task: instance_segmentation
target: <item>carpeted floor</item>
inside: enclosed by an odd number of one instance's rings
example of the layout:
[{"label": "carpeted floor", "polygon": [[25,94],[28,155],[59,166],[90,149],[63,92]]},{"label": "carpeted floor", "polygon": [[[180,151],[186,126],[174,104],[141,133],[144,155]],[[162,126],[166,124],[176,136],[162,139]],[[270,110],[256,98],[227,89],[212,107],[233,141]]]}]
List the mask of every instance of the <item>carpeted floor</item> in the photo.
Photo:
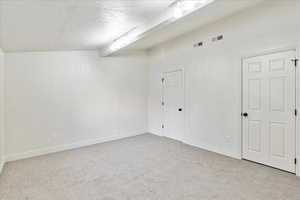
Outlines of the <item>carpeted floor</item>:
[{"label": "carpeted floor", "polygon": [[300,200],[300,178],[288,173],[249,162],[232,159],[227,157],[186,145],[173,140],[152,135],[147,134],[125,139],[73,150],[10,163],[6,165],[0,179],[0,200],[7,200]]}]

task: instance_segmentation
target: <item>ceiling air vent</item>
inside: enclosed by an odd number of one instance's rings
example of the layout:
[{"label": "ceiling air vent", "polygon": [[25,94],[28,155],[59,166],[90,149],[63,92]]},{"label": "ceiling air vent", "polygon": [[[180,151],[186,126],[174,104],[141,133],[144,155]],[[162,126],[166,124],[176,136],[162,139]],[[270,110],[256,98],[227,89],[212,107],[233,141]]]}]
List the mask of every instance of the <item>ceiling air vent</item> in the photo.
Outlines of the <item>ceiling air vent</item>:
[{"label": "ceiling air vent", "polygon": [[220,35],[212,38],[212,42],[214,42],[218,41],[223,40],[224,36],[223,38],[223,35]]},{"label": "ceiling air vent", "polygon": [[205,44],[203,42],[199,42],[193,45],[194,48],[199,47],[201,47]]}]

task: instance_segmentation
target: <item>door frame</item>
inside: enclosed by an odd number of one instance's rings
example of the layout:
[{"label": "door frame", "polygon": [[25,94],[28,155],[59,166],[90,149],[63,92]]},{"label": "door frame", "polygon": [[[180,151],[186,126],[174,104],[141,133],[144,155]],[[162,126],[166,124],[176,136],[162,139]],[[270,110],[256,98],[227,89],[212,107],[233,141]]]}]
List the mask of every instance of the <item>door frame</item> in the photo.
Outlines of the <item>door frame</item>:
[{"label": "door frame", "polygon": [[[300,176],[300,166],[299,162],[300,158],[300,131],[299,127],[300,121],[300,117],[298,116],[297,115],[296,122],[296,157],[297,161],[296,168],[296,174],[299,178]],[[299,62],[298,65],[296,68],[296,108],[299,112],[300,98],[300,88],[299,83],[300,85],[299,76],[300,78]],[[296,59],[300,59],[300,46],[297,46],[296,49]]]},{"label": "door frame", "polygon": [[[181,140],[183,141],[185,140],[186,126],[186,92],[185,75],[185,69],[181,67],[177,68],[172,68],[165,70],[161,72],[161,81],[164,77],[164,73],[176,72],[177,71],[182,71],[183,85],[183,115],[184,113],[183,120],[183,126],[184,126]],[[162,126],[164,125],[165,121],[165,108],[162,104],[163,101],[164,103],[164,85],[162,80],[161,83],[161,109],[162,115],[161,122]],[[161,127],[161,136],[166,137],[165,132],[163,127]]]},{"label": "door frame", "polygon": [[[283,52],[287,51],[291,51],[291,50],[296,52],[296,59],[300,59],[300,46],[296,45],[297,46],[289,46],[277,49],[266,50],[259,52],[261,53],[254,53],[249,55],[243,56],[242,55],[241,61],[240,86],[241,84],[240,93],[241,97],[240,108],[240,114],[244,113],[243,112],[243,81],[243,61],[246,59],[258,56],[262,56],[270,54]],[[299,114],[297,115],[295,122],[295,141],[295,156],[297,160],[297,163],[295,167],[296,169],[296,176],[300,177],[300,131],[300,118]],[[295,106],[299,113],[300,98],[300,79],[299,81],[300,74],[300,70],[298,69],[300,65],[300,63],[299,62],[297,68],[296,66],[295,82],[296,86],[295,87]],[[243,159],[243,139],[244,135],[243,130],[243,118],[241,114],[240,117],[240,129],[241,133],[240,138],[240,159]]]}]

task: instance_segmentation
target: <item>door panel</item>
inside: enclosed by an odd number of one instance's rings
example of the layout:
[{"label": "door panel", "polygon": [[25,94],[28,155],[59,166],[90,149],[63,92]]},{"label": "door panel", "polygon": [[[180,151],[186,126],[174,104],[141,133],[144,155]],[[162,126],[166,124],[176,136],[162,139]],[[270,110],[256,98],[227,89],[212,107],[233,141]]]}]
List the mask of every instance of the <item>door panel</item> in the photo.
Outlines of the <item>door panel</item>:
[{"label": "door panel", "polygon": [[285,52],[272,54],[246,59],[243,62],[243,112],[248,112],[248,117],[243,117],[243,158],[264,164],[291,172],[295,172],[294,158],[296,153],[295,148],[295,117],[294,113],[295,105],[295,68],[291,59],[295,58],[295,51],[289,51]]},{"label": "door panel", "polygon": [[260,110],[261,108],[261,80],[259,79],[249,79],[249,92],[248,96],[249,100],[249,109],[254,110]]},{"label": "door panel", "polygon": [[164,123],[163,121],[164,127],[164,136],[179,140],[183,139],[184,125],[184,81],[183,70],[172,71],[163,73],[163,79],[164,77],[163,86],[163,91],[164,113]]},{"label": "door panel", "polygon": [[285,86],[286,82],[285,77],[273,77],[275,78],[270,78],[269,86],[270,88],[270,98],[269,96],[270,102],[270,111],[286,112],[285,111],[285,106],[286,94],[285,90],[286,88]]},{"label": "door panel", "polygon": [[261,130],[262,128],[261,121],[256,121],[253,120],[249,121],[249,137],[248,150],[251,151],[260,152],[262,151],[261,144]]},{"label": "door panel", "polygon": [[285,149],[286,144],[285,144],[287,132],[286,134],[286,124],[284,123],[277,123],[273,122],[271,123],[270,124],[270,141],[271,143],[270,148],[270,152],[271,156],[279,157],[284,158],[285,156],[286,147]]}]

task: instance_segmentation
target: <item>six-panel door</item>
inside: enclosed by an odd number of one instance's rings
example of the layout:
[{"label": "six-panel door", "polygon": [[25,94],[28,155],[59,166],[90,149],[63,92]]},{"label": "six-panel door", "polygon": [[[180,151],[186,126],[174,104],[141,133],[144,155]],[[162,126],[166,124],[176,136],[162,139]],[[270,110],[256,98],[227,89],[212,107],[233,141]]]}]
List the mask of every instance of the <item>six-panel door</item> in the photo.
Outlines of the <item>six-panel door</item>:
[{"label": "six-panel door", "polygon": [[289,51],[278,53],[246,59],[243,62],[243,112],[248,114],[248,116],[243,116],[243,158],[249,160],[257,162],[294,173],[295,169],[294,159],[295,157],[295,106],[295,67],[292,61],[295,56],[295,51]]}]

